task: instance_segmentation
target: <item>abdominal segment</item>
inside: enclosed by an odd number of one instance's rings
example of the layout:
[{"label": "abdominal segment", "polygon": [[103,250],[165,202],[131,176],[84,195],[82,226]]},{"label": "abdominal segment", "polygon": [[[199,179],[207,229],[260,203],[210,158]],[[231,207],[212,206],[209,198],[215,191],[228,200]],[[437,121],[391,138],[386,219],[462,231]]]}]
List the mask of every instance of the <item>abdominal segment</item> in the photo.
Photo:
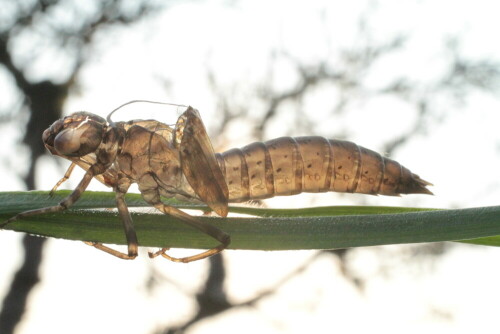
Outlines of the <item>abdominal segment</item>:
[{"label": "abdominal segment", "polygon": [[229,202],[236,202],[309,192],[313,193],[330,191],[371,194],[394,195],[413,193],[432,193],[425,187],[430,184],[411,172],[396,161],[386,158],[375,152],[347,141],[333,140],[315,136],[306,137],[283,137],[264,142],[256,142],[242,148],[233,149],[215,155],[225,178],[229,191]]}]

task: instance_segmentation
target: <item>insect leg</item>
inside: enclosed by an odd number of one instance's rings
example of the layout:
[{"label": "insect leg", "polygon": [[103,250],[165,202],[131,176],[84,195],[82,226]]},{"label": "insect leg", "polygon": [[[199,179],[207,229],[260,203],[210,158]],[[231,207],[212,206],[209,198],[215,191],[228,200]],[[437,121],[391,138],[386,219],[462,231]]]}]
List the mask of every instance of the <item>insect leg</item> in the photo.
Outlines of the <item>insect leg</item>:
[{"label": "insect leg", "polygon": [[161,248],[161,249],[155,252],[148,252],[148,254],[150,258],[154,258],[161,255],[165,254],[166,256],[165,252],[169,250],[171,248]]},{"label": "insect leg", "polygon": [[122,221],[124,229],[128,247],[128,255],[133,258],[137,257],[138,251],[138,242],[135,230],[131,216],[128,210],[128,208],[124,199],[125,192],[116,191],[116,198],[118,211]]},{"label": "insect leg", "polygon": [[135,259],[138,254],[138,242],[136,234],[130,214],[124,198],[130,184],[131,183],[122,181],[126,179],[122,179],[118,181],[118,185],[116,189],[115,188],[116,196],[115,196],[119,214],[123,224],[124,229],[128,247],[128,254],[115,250],[100,243],[94,242],[84,242],[87,244],[107,253],[122,259]]},{"label": "insect leg", "polygon": [[61,184],[68,180],[76,165],[75,163],[71,163],[71,164],[64,175],[57,183],[52,189],[49,194],[50,197],[52,197],[54,193]]},{"label": "insect leg", "polygon": [[230,241],[230,236],[216,227],[198,220],[186,213],[176,208],[164,204],[160,202],[161,203],[153,203],[154,207],[164,213],[172,216],[181,220],[188,225],[195,228],[208,235],[220,242],[221,244],[204,252],[191,256],[180,258],[171,257],[165,253],[168,249],[164,248],[157,252],[148,254],[152,258],[160,255],[174,262],[182,262],[186,263],[206,258],[212,255],[219,253],[229,245]]},{"label": "insect leg", "polygon": [[1,224],[0,223],[0,228],[2,228],[16,220],[21,218],[40,214],[49,213],[53,213],[65,210],[77,201],[85,190],[92,179],[94,175],[91,167],[86,173],[78,185],[73,191],[73,192],[61,201],[58,205],[32,210],[25,211],[18,214],[12,217]]},{"label": "insect leg", "polygon": [[130,260],[135,259],[136,255],[138,254],[133,255],[129,255],[119,251],[115,250],[100,243],[94,242],[90,242],[84,241],[84,243],[88,245],[112,255],[121,259]]}]

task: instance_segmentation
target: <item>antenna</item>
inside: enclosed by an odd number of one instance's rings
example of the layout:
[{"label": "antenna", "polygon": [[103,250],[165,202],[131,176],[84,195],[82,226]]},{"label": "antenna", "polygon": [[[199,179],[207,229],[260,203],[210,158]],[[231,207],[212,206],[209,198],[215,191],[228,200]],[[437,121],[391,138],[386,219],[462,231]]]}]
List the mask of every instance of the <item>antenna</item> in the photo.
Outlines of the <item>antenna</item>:
[{"label": "antenna", "polygon": [[174,106],[181,107],[185,107],[187,108],[188,106],[180,104],[169,103],[153,101],[145,100],[133,100],[121,105],[113,110],[109,113],[106,119],[108,123],[112,124],[113,122],[111,119],[112,114],[114,113],[123,107],[124,107],[130,104],[137,103],[146,103],[157,104]]}]

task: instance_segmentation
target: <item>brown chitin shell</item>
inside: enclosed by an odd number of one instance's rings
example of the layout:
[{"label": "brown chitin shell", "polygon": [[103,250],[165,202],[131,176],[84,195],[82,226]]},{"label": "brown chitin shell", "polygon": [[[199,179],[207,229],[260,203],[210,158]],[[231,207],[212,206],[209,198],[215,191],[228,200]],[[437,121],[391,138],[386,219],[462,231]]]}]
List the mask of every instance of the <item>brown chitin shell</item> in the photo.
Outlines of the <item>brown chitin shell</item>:
[{"label": "brown chitin shell", "polygon": [[425,187],[430,184],[395,161],[384,157],[377,153],[348,141],[330,140],[315,136],[307,137],[284,137],[264,142],[253,143],[240,149],[233,149],[223,153],[217,154],[217,159],[222,170],[229,190],[229,201],[236,202],[309,192],[314,193],[332,191],[371,194],[394,195],[416,193],[433,194]]}]

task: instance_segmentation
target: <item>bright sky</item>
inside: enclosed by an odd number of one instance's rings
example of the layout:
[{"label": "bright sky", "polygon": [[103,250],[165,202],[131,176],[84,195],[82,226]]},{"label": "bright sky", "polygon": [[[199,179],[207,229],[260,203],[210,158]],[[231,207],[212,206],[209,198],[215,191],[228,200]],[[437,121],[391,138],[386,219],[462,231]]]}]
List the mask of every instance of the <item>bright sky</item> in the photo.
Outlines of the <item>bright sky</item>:
[{"label": "bright sky", "polygon": [[[333,65],[338,63],[338,50],[355,48],[361,44],[357,23],[361,14],[369,18],[370,37],[379,42],[400,32],[409,33],[408,47],[377,64],[367,80],[371,87],[379,87],[401,73],[411,76],[417,84],[430,84],[445,71],[446,55],[442,39],[458,34],[464,37],[460,49],[468,58],[498,57],[498,9],[489,1],[398,1],[341,3],[326,1],[238,1],[231,7],[224,1],[209,1],[175,6],[132,29],[114,29],[99,37],[99,43],[79,78],[80,87],[66,104],[67,113],[85,110],[104,116],[118,105],[133,99],[146,99],[194,105],[210,128],[218,123],[217,99],[210,90],[206,78],[208,68],[213,69],[222,88],[234,93],[234,100],[245,101],[267,76],[270,50],[286,50],[303,61],[311,63],[329,57]],[[240,309],[202,323],[189,333],[213,331],[248,333],[358,332],[381,328],[387,333],[437,331],[467,333],[484,323],[485,328],[496,326],[496,302],[500,297],[497,286],[500,276],[498,261],[500,250],[480,247],[458,246],[422,272],[400,246],[358,249],[350,255],[355,272],[369,280],[363,294],[342,276],[336,263],[325,255],[317,258],[307,270],[279,288],[275,296],[264,300],[254,309]],[[51,239],[44,255],[42,282],[30,297],[30,309],[18,334],[42,332],[79,334],[91,332],[150,333],[163,325],[180,324],[189,317],[194,306],[191,296],[201,287],[208,264],[204,261],[181,265],[159,260],[152,262],[145,255],[134,261],[120,261],[76,242]],[[500,180],[497,176],[500,159],[500,103],[498,97],[474,91],[467,99],[467,106],[459,109],[444,98],[440,105],[443,115],[454,113],[441,124],[429,124],[429,134],[416,137],[395,154],[395,158],[434,184],[434,196],[393,198],[371,197],[363,199],[367,204],[436,207],[464,207],[497,205],[500,197]],[[372,98],[353,103],[343,117],[324,119],[333,102],[331,97],[320,89],[307,98],[304,106],[320,134],[332,137],[348,128],[352,141],[376,150],[411,124],[409,105],[389,97]],[[255,252],[229,251],[225,253],[228,266],[228,293],[234,301],[243,301],[273,285],[315,254],[311,252]],[[22,182],[12,173],[25,163],[26,150],[8,150],[21,135],[17,126],[1,126],[0,137],[4,144],[0,154],[5,163],[0,165],[4,180],[0,185],[2,191],[23,189]],[[20,261],[20,235],[3,231],[0,235],[0,289],[2,297]],[[39,189],[50,189],[65,171],[52,159],[44,158],[39,168]],[[45,75],[57,76],[64,59],[47,57],[32,64],[33,77]],[[308,195],[315,204],[350,204],[360,196]],[[286,89],[295,78],[286,63],[280,62],[275,75],[275,87]],[[144,282],[152,269],[169,278],[149,294],[145,291]],[[250,133],[237,121],[231,139],[235,146],[248,143]],[[296,198],[272,199],[271,205],[300,205]],[[144,118],[143,109],[131,108],[131,118]],[[273,127],[268,139],[279,136],[283,128]],[[380,272],[382,267],[393,264],[389,278]],[[74,176],[67,186],[75,186],[79,176]],[[171,113],[165,121],[176,120]],[[94,182],[94,189],[104,189]]]}]

